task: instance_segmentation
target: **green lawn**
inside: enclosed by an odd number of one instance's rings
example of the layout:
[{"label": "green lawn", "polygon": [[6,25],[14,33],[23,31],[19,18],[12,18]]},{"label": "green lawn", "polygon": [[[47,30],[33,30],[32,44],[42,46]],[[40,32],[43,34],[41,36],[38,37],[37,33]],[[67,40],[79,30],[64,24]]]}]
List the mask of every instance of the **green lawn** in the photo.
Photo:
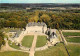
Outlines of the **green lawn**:
[{"label": "green lawn", "polygon": [[16,52],[10,51],[6,52],[0,52],[0,56],[29,56],[29,54],[25,52],[20,52],[14,51]]},{"label": "green lawn", "polygon": [[28,35],[24,37],[22,41],[22,45],[26,47],[31,47],[32,45],[33,40],[34,36],[32,35]]},{"label": "green lawn", "polygon": [[80,36],[80,32],[63,32],[63,35],[66,36]]},{"label": "green lawn", "polygon": [[15,31],[13,30],[18,31],[22,29],[18,28],[2,28],[1,31],[5,31],[6,33],[10,31]]},{"label": "green lawn", "polygon": [[47,41],[47,40],[46,36],[38,36],[37,39],[36,47],[41,47],[45,45],[46,45]]},{"label": "green lawn", "polygon": [[11,41],[8,41],[9,46],[16,49],[20,49],[19,46],[18,46],[14,43],[13,42],[11,46],[10,43],[11,45]]},{"label": "green lawn", "polygon": [[70,37],[72,38],[68,37],[65,37],[68,42],[71,42],[80,43],[80,37],[72,37],[74,38]]},{"label": "green lawn", "polygon": [[68,55],[62,43],[58,43],[60,44],[57,44],[57,46],[54,46],[46,50],[40,51],[35,52],[35,56],[68,56]]},{"label": "green lawn", "polygon": [[67,48],[69,52],[70,56],[80,56],[80,45],[70,44],[66,46],[68,47]]}]

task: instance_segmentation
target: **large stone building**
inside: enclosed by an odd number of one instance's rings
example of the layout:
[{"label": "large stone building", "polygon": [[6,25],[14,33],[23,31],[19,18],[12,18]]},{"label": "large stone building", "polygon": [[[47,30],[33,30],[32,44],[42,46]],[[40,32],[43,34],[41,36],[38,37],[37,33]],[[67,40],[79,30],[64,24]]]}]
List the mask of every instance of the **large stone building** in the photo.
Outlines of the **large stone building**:
[{"label": "large stone building", "polygon": [[37,22],[31,22],[27,24],[26,29],[27,33],[45,33],[47,30],[47,25],[45,23],[41,22],[35,23]]},{"label": "large stone building", "polygon": [[[47,38],[51,44],[52,45],[53,45],[59,42],[59,41],[56,34],[56,29],[47,28],[47,25],[45,23],[41,22],[35,23],[37,22],[31,22],[26,25],[25,30],[23,30],[19,35],[17,31],[16,34],[13,34],[15,35],[11,38],[8,39],[11,40],[11,41],[16,43],[20,43],[24,36],[26,36],[28,34],[38,34],[36,33],[40,34],[44,34],[47,35]],[[16,39],[16,37],[17,37],[17,38]]]}]

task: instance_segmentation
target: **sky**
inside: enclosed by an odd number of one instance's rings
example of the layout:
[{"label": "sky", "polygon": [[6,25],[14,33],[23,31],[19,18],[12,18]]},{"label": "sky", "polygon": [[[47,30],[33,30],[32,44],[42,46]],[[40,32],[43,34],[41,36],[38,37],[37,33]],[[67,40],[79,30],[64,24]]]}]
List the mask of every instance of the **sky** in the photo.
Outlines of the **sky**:
[{"label": "sky", "polygon": [[0,0],[0,3],[80,3],[80,0]]}]

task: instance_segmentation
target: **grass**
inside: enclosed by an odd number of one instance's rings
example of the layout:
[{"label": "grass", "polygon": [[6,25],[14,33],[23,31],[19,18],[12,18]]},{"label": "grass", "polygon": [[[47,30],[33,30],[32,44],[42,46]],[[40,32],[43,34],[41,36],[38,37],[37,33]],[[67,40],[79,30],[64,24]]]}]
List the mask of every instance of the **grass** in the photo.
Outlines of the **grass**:
[{"label": "grass", "polygon": [[25,52],[20,52],[14,51],[16,52],[10,51],[6,51],[8,52],[0,52],[0,56],[29,56],[29,54]]},{"label": "grass", "polygon": [[11,41],[8,41],[10,47],[17,49],[20,49],[19,46],[15,45],[15,43],[12,43],[12,45],[10,45],[11,43]]},{"label": "grass", "polygon": [[22,45],[26,47],[31,47],[32,45],[33,40],[34,36],[32,35],[28,35],[24,37],[22,41]]},{"label": "grass", "polygon": [[72,37],[74,38],[70,37],[72,38],[68,37],[65,37],[68,42],[71,42],[80,43],[80,37]]},{"label": "grass", "polygon": [[2,28],[1,31],[5,31],[6,33],[12,30],[18,31],[20,29],[21,30],[23,29],[17,28]]},{"label": "grass", "polygon": [[66,36],[80,36],[80,32],[63,32],[63,35]]},{"label": "grass", "polygon": [[62,43],[58,43],[60,44],[57,44],[57,46],[54,46],[46,50],[40,51],[35,52],[35,56],[68,56],[68,55]]},{"label": "grass", "polygon": [[70,44],[66,46],[68,47],[67,48],[69,52],[70,56],[80,56],[80,45]]},{"label": "grass", "polygon": [[56,33],[59,40],[61,41],[61,37],[57,29]]},{"label": "grass", "polygon": [[47,41],[47,40],[46,36],[38,36],[37,39],[36,47],[41,47],[45,45],[46,45]]}]

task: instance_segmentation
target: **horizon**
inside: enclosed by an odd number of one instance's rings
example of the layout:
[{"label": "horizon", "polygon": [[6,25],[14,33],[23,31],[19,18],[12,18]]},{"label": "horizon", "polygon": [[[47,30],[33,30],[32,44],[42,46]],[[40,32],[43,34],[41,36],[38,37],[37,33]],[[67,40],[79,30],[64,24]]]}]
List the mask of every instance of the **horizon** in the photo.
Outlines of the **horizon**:
[{"label": "horizon", "polygon": [[1,4],[80,4],[80,3],[0,3]]},{"label": "horizon", "polygon": [[61,3],[66,4],[80,4],[80,0],[75,1],[77,0],[63,0],[65,1],[61,0],[45,0],[47,1],[41,0],[18,0],[20,1],[14,0],[0,0],[0,3],[29,3],[27,4],[31,3],[35,4],[36,3],[59,3],[63,4]]}]

